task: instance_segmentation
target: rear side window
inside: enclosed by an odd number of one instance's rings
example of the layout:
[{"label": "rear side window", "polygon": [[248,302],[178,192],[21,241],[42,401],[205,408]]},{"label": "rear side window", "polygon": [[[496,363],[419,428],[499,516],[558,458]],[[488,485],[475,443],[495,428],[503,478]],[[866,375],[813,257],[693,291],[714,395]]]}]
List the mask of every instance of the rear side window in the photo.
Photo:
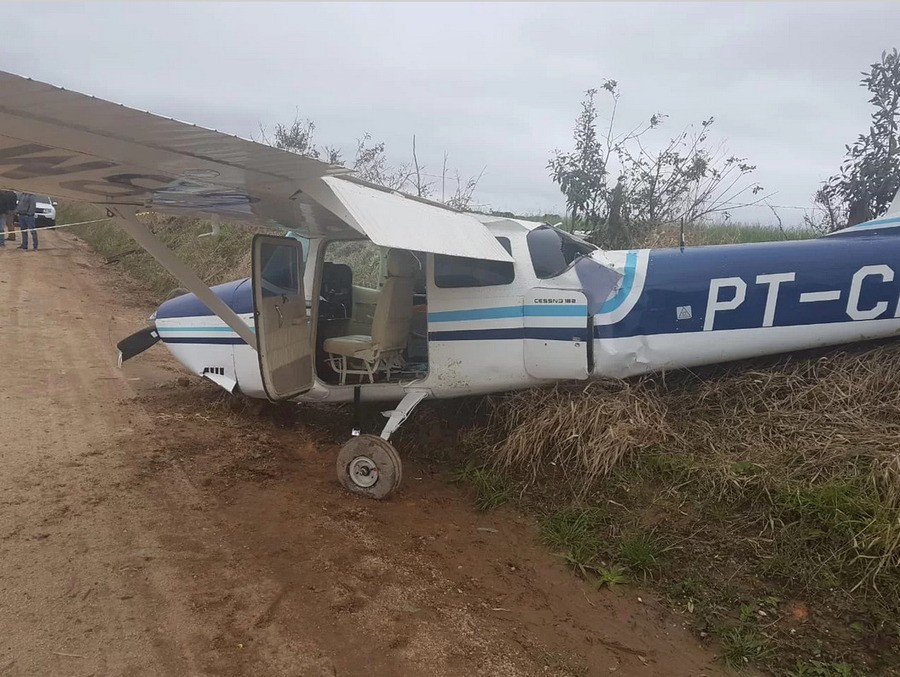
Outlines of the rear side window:
[{"label": "rear side window", "polygon": [[[488,286],[507,285],[513,282],[515,276],[513,263],[475,259],[437,254],[434,257],[434,275],[435,285],[439,288],[481,287]],[[506,251],[511,254],[511,248],[510,239],[498,236],[497,240]]]}]

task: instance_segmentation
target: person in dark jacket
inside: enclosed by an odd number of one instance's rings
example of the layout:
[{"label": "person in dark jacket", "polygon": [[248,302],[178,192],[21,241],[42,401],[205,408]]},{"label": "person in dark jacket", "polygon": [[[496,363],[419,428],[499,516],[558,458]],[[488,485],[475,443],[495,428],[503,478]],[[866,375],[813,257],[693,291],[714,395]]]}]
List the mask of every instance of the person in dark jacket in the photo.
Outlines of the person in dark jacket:
[{"label": "person in dark jacket", "polygon": [[18,216],[19,225],[22,236],[22,243],[19,247],[24,250],[28,250],[28,234],[30,230],[32,236],[33,250],[38,250],[38,237],[35,228],[35,221],[36,199],[34,195],[30,193],[23,192],[19,197],[16,211]]},{"label": "person in dark jacket", "polygon": [[[5,246],[5,239],[15,240],[14,228],[12,224],[17,204],[17,197],[15,192],[8,190],[2,190],[0,193],[0,246]],[[4,237],[4,229],[9,232],[8,237]]]}]

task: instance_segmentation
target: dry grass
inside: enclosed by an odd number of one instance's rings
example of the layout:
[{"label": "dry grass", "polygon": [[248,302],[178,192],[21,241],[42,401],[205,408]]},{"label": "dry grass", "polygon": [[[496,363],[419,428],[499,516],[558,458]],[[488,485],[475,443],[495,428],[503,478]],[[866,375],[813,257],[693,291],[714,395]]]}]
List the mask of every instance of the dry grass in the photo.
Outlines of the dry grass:
[{"label": "dry grass", "polygon": [[740,372],[735,369],[715,378],[696,381],[693,387],[680,380],[663,383],[645,382],[645,397],[663,399],[669,406],[667,441],[682,451],[706,452],[710,459],[735,463],[743,460],[757,465],[778,464],[790,479],[821,481],[843,476],[849,464],[864,463],[869,480],[879,488],[885,505],[900,508],[900,477],[897,460],[900,437],[900,399],[897,394],[900,375],[900,350],[895,346],[885,346],[861,354],[841,353],[817,359],[792,361],[772,369]]},{"label": "dry grass", "polygon": [[603,381],[576,388],[562,386],[524,391],[503,397],[489,398],[490,416],[487,425],[470,432],[468,444],[489,446],[492,460],[496,466],[526,474],[528,486],[549,472],[561,475],[575,494],[581,496],[621,461],[624,456],[635,449],[663,443],[667,437],[666,405],[661,398],[649,397],[645,384],[620,381]]},{"label": "dry grass", "polygon": [[900,402],[900,349],[889,345],[860,354],[846,352],[811,360],[789,360],[767,370],[742,371],[737,366],[705,379],[686,373],[626,382],[614,381],[527,391],[490,399],[489,422],[471,433],[468,441],[486,450],[492,467],[519,476],[525,489],[553,477],[561,477],[575,499],[584,500],[615,469],[626,465],[648,467],[676,483],[690,483],[712,499],[750,507],[752,522],[769,531],[799,521],[824,528],[836,549],[832,554],[845,569],[856,573],[860,581],[875,582],[881,573],[900,566]]}]

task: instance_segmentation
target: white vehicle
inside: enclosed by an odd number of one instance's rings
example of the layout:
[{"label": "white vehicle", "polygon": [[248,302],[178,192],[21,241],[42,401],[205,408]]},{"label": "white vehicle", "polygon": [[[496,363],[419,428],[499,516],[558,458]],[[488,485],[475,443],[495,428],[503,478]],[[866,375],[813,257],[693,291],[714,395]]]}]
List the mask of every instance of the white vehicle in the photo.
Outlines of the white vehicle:
[{"label": "white vehicle", "polygon": [[35,195],[36,200],[35,217],[35,223],[37,227],[48,226],[56,226],[56,209],[57,203],[49,197],[45,195]]},{"label": "white vehicle", "polygon": [[[678,249],[605,252],[550,225],[463,213],[360,181],[344,168],[0,72],[0,178],[19,189],[100,204],[191,293],[161,304],[150,327],[120,342],[120,359],[129,359],[159,340],[192,372],[247,396],[303,402],[398,401],[379,436],[354,433],[337,457],[337,475],[348,490],[376,498],[388,497],[400,484],[403,466],[389,439],[421,400],[522,389],[562,380],[618,377],[898,335],[900,324],[900,203],[896,198],[887,216],[817,240]],[[196,214],[282,230],[286,236],[256,235],[252,245],[253,276],[210,289],[135,217],[141,209]],[[349,241],[372,250],[365,266],[338,257]]]}]

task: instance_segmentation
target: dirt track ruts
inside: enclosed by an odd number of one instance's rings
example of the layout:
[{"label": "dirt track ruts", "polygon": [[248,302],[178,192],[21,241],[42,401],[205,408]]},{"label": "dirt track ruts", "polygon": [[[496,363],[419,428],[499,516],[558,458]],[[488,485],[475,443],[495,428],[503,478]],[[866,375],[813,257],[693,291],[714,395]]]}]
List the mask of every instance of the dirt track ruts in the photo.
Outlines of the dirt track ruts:
[{"label": "dirt track ruts", "polygon": [[438,478],[427,463],[408,457],[403,490],[394,500],[378,504],[345,494],[332,474],[338,438],[304,422],[289,424],[226,408],[214,386],[204,383],[179,384],[180,371],[160,345],[118,370],[114,343],[144,324],[148,308],[133,304],[131,288],[70,234],[42,233],[42,251],[0,250],[0,644],[0,675],[530,675],[535,674],[710,675],[723,673],[710,651],[698,646],[679,620],[631,587],[599,594],[571,575],[554,556],[536,544],[532,521],[509,510],[477,515],[459,489]]}]

